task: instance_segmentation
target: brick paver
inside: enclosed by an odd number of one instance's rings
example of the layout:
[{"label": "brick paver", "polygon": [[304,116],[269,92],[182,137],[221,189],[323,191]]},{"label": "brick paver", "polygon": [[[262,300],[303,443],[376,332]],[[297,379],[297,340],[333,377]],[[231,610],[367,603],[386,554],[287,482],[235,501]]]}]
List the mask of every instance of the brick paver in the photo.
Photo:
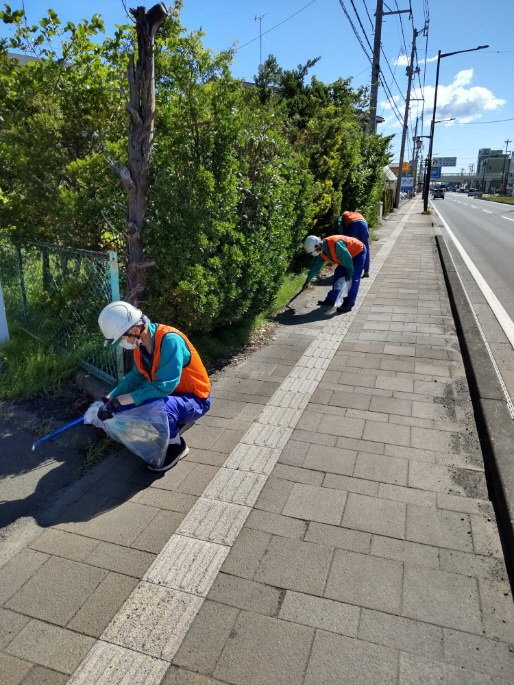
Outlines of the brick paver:
[{"label": "brick paver", "polygon": [[126,453],[111,458],[112,467],[50,520],[47,528],[0,569],[0,681],[12,684],[122,682],[171,685],[229,683],[234,685],[354,683],[501,683],[514,682],[514,610],[493,511],[487,490],[460,352],[430,221],[417,201],[405,204],[380,231],[380,242],[373,246],[372,278],[363,282],[358,308],[348,318],[315,311],[321,289],[316,286],[301,299],[296,312],[306,317],[285,316],[273,342],[239,365],[227,368],[214,383],[212,411],[186,434],[191,454],[171,471],[157,478],[144,470],[136,458]]}]

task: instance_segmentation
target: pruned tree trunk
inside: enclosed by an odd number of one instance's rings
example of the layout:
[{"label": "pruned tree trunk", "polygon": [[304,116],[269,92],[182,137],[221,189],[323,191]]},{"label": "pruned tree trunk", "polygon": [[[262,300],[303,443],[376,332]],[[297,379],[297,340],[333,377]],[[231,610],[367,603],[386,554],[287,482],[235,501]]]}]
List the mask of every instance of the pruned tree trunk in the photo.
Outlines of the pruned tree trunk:
[{"label": "pruned tree trunk", "polygon": [[128,211],[126,235],[128,258],[127,263],[125,300],[137,306],[141,300],[146,280],[146,269],[152,264],[144,261],[143,234],[147,217],[147,199],[148,177],[154,134],[155,104],[154,43],[156,32],[167,17],[167,8],[162,2],[147,10],[142,6],[129,10],[135,20],[138,49],[136,63],[134,55],[130,55],[128,68],[129,100],[126,107],[129,116],[128,131],[128,166],[117,165],[116,170],[127,193]]}]

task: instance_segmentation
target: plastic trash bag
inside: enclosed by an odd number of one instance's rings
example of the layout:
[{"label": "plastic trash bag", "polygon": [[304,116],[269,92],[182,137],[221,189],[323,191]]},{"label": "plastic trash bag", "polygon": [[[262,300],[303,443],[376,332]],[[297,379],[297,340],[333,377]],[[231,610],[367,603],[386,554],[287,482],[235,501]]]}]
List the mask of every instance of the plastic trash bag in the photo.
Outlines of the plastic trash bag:
[{"label": "plastic trash bag", "polygon": [[100,427],[114,440],[123,444],[131,451],[152,466],[159,467],[163,464],[168,447],[169,437],[169,423],[163,400],[157,400],[152,402],[115,413],[112,418],[102,422],[97,417],[98,408],[102,406],[103,402],[95,402],[87,410],[84,417],[84,422]]},{"label": "plastic trash bag", "polygon": [[84,424],[90,424],[95,426],[99,428],[103,428],[103,423],[97,416],[98,410],[103,404],[102,400],[98,400],[91,404],[84,414]]},{"label": "plastic trash bag", "polygon": [[344,278],[340,278],[334,285],[334,290],[340,288],[339,293],[336,299],[334,306],[338,307],[342,304],[343,300],[348,294],[351,288],[352,280],[345,280]]}]

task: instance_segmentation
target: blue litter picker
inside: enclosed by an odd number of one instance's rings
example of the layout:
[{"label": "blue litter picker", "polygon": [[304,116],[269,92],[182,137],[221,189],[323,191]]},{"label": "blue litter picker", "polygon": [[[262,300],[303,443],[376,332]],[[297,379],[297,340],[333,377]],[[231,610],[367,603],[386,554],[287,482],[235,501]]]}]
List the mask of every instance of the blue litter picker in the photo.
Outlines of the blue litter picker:
[{"label": "blue litter picker", "polygon": [[32,451],[34,451],[37,446],[46,441],[54,437],[68,429],[84,421],[84,417],[79,417],[81,418],[76,419],[68,424],[35,441],[32,446]]}]

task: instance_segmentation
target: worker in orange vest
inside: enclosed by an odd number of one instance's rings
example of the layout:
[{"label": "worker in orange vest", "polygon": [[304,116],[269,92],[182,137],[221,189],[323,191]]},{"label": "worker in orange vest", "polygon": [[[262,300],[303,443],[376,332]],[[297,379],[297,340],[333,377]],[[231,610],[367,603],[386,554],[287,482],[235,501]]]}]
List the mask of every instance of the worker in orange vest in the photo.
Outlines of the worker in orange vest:
[{"label": "worker in orange vest", "polygon": [[342,235],[335,235],[322,239],[311,235],[304,240],[304,250],[315,258],[310,269],[303,287],[305,289],[309,283],[321,270],[327,261],[336,264],[332,287],[325,299],[318,302],[319,306],[335,306],[338,313],[350,312],[355,304],[359,288],[367,251],[365,245],[358,239]]},{"label": "worker in orange vest", "polygon": [[100,314],[98,321],[107,347],[118,345],[125,349],[134,351],[134,366],[104,399],[104,404],[98,409],[98,418],[105,422],[118,411],[158,399],[163,399],[169,422],[170,442],[163,465],[158,467],[147,464],[147,468],[154,471],[165,471],[171,468],[188,453],[189,449],[180,434],[180,428],[195,421],[210,409],[210,380],[198,353],[187,337],[176,328],[151,322],[141,311],[129,303],[116,300],[107,305]]},{"label": "worker in orange vest", "polygon": [[350,237],[356,238],[362,242],[366,247],[367,253],[363,268],[362,278],[369,277],[370,256],[369,241],[369,230],[367,222],[363,216],[358,212],[344,211],[338,220],[338,227],[341,233]]}]

